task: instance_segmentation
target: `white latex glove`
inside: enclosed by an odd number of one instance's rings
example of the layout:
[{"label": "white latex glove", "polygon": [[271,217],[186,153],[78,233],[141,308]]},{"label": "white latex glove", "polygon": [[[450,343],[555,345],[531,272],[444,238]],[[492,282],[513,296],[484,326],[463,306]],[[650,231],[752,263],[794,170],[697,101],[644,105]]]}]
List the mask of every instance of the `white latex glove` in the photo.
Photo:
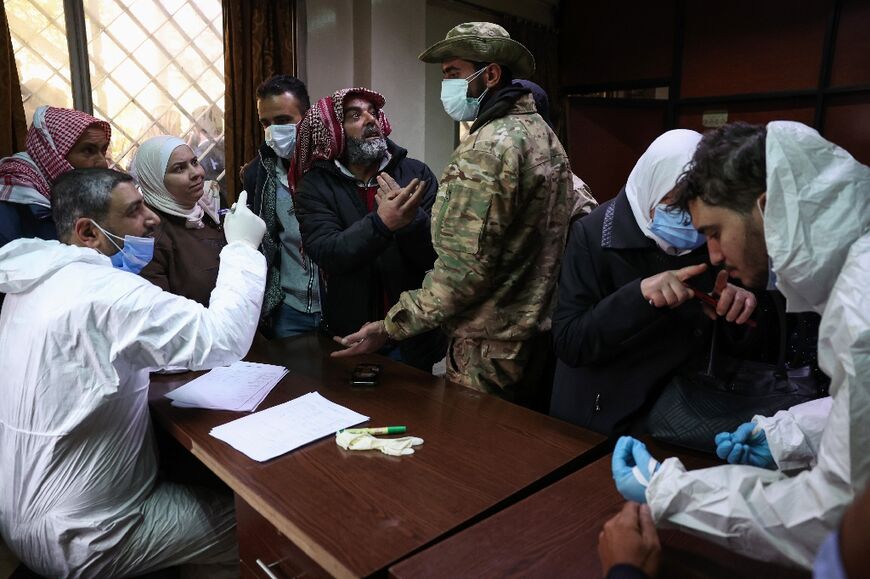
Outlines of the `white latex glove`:
[{"label": "white latex glove", "polygon": [[424,443],[423,439],[411,436],[389,439],[384,439],[375,437],[369,434],[357,434],[343,431],[336,433],[336,443],[343,448],[347,450],[372,450],[376,449],[387,455],[396,456],[409,455],[415,453],[412,447]]},{"label": "white latex glove", "polygon": [[226,215],[224,221],[225,236],[228,243],[236,241],[241,241],[258,250],[266,229],[264,221],[247,207],[247,192],[242,190],[237,201]]}]

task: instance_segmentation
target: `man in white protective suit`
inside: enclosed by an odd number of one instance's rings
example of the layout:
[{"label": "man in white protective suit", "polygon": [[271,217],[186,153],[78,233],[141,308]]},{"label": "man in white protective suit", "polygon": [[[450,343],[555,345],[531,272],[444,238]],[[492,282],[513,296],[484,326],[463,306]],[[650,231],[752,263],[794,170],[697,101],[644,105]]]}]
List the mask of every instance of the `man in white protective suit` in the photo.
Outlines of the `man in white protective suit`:
[{"label": "man in white protective suit", "polygon": [[675,205],[690,210],[693,224],[707,237],[711,263],[723,265],[746,286],[760,288],[775,282],[792,312],[816,311],[822,315],[818,345],[819,367],[831,377],[830,397],[811,401],[767,417],[756,416],[752,422],[716,437],[717,454],[734,464],[687,472],[678,458],[657,462],[639,441],[626,437],[619,440],[613,454],[613,473],[618,489],[629,500],[648,503],[658,526],[679,527],[757,559],[768,560],[808,569],[827,534],[836,528],[845,509],[870,479],[870,224],[870,169],[805,125],[780,120],[764,127],[736,123],[705,134],[683,179]]},{"label": "man in white protective suit", "polygon": [[52,209],[61,242],[22,238],[0,248],[0,292],[7,293],[0,317],[0,528],[4,541],[33,571],[48,577],[122,577],[182,564],[207,577],[239,575],[232,497],[157,480],[156,452],[148,411],[149,370],[176,365],[199,371],[236,362],[249,350],[256,328],[264,290],[266,267],[258,247],[266,226],[246,208],[244,192],[224,223],[227,243],[220,255],[220,270],[209,308],[162,290],[135,274],[150,258],[158,217],[145,205],[130,176],[107,169],[83,169],[64,174],[52,189]]}]

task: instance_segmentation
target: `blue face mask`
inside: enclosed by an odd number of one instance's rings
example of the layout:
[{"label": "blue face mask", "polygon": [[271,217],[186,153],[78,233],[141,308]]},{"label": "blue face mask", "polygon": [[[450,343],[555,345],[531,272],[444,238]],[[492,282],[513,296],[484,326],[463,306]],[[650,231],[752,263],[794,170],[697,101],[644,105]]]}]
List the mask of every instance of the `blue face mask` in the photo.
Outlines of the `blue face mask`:
[{"label": "blue face mask", "polygon": [[471,98],[467,96],[469,81],[478,77],[486,69],[484,68],[464,79],[442,79],[441,99],[445,112],[456,121],[468,121],[473,120],[477,117],[480,103],[488,90],[488,88],[477,98]]},{"label": "blue face mask", "polygon": [[[105,234],[107,238],[119,251],[109,257],[114,268],[137,274],[153,259],[155,241],[153,237],[139,237],[127,235],[122,238],[107,231],[94,221],[90,221]],[[115,241],[115,238],[119,240],[123,239],[124,244],[122,249]]]},{"label": "blue face mask", "polygon": [[661,204],[656,207],[653,219],[649,227],[650,231],[674,248],[681,251],[693,250],[706,242],[705,236],[697,231],[692,225],[690,216],[682,211],[668,210],[668,206]]}]

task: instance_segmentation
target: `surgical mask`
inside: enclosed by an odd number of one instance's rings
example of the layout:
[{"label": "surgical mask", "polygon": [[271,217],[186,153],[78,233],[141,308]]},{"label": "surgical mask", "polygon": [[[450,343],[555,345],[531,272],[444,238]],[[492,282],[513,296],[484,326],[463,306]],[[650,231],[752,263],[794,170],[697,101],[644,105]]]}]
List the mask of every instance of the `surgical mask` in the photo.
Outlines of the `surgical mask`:
[{"label": "surgical mask", "polygon": [[457,121],[468,121],[473,120],[477,117],[481,100],[483,99],[487,92],[488,88],[477,98],[471,98],[467,96],[469,82],[482,74],[485,69],[485,67],[465,79],[442,79],[441,99],[445,112],[452,118]]},{"label": "surgical mask", "polygon": [[292,123],[281,125],[271,125],[265,129],[265,143],[275,152],[277,156],[283,159],[290,159],[294,151],[296,140],[296,125]]},{"label": "surgical mask", "polygon": [[695,249],[706,242],[706,238],[692,226],[690,217],[683,211],[669,210],[667,205],[661,204],[656,207],[654,216],[649,228],[651,232],[676,249],[682,251]]},{"label": "surgical mask", "polygon": [[[153,237],[139,237],[127,235],[122,238],[107,231],[92,219],[91,221],[99,230],[105,234],[107,238],[118,250],[115,254],[109,256],[112,264],[115,268],[135,274],[139,274],[142,269],[153,259],[155,241]],[[124,244],[123,248],[116,243],[114,239],[123,240]]]}]

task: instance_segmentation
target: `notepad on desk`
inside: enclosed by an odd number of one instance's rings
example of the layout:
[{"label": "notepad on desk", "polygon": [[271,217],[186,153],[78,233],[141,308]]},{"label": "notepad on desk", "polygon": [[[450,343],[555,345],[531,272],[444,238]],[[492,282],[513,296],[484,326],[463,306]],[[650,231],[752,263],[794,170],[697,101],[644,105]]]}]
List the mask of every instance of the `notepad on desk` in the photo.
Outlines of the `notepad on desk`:
[{"label": "notepad on desk", "polygon": [[240,361],[229,366],[215,368],[205,374],[166,394],[174,406],[251,412],[256,408],[274,387],[289,371],[282,366]]},{"label": "notepad on desk", "polygon": [[333,434],[339,430],[356,425],[370,418],[329,401],[316,392],[312,392],[290,401],[216,427],[211,430],[211,435],[229,444],[254,460],[262,462],[281,455],[314,441]]}]

